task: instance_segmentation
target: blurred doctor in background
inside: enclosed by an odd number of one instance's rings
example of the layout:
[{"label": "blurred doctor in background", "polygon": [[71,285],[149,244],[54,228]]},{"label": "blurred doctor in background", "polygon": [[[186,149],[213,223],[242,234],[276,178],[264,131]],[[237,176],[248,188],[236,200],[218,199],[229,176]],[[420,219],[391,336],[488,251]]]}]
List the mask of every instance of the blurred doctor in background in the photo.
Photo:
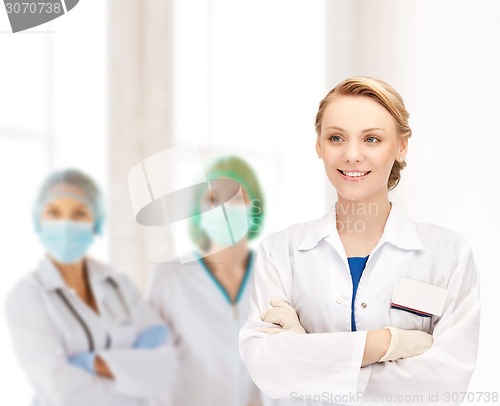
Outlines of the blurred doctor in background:
[{"label": "blurred doctor in background", "polygon": [[168,330],[154,310],[141,297],[137,289],[126,277],[105,265],[85,255],[96,234],[102,234],[104,219],[102,196],[93,180],[80,171],[69,169],[52,173],[43,184],[34,207],[34,223],[41,242],[47,251],[36,270],[19,282],[9,294],[6,305],[7,318],[17,358],[27,374],[36,394],[35,405],[46,406],[99,406],[129,406],[150,405],[152,397],[164,389],[173,359],[167,343]]},{"label": "blurred doctor in background", "polygon": [[[223,157],[216,161],[207,172],[210,188],[194,200],[194,215],[191,225],[190,235],[197,248],[199,260],[187,264],[171,263],[154,265],[150,296],[151,303],[157,308],[171,329],[175,346],[178,353],[178,368],[169,399],[162,399],[161,404],[199,406],[256,406],[262,404],[260,392],[251,379],[239,356],[238,347],[238,333],[248,314],[254,252],[249,249],[248,241],[257,236],[261,230],[264,213],[264,198],[255,173],[247,163],[238,157]],[[224,205],[225,217],[229,219],[231,231],[229,236],[227,221],[202,214]]]}]

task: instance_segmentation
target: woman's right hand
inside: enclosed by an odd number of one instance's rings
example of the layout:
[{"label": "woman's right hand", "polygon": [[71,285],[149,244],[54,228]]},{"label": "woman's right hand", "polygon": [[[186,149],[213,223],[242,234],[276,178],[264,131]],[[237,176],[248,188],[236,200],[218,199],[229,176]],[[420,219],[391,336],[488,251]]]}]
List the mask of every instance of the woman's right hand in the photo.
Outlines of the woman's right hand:
[{"label": "woman's right hand", "polygon": [[273,327],[260,329],[260,331],[272,334],[280,333],[285,331],[305,334],[306,332],[300,323],[298,316],[295,310],[291,305],[279,298],[273,298],[270,302],[272,308],[268,310],[261,315],[262,320],[280,327],[280,328]]}]

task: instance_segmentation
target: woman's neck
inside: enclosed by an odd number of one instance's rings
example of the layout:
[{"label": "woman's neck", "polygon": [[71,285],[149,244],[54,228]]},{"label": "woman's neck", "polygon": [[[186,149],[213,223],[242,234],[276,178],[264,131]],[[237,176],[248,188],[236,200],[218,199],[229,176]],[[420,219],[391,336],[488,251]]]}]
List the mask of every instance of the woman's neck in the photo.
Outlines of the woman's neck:
[{"label": "woman's neck", "polygon": [[391,204],[388,198],[387,192],[378,194],[366,199],[353,201],[345,199],[338,194],[338,201],[336,206],[337,224],[337,229],[340,234],[367,235],[380,235],[382,234],[391,209]]},{"label": "woman's neck", "polygon": [[247,239],[244,239],[229,248],[209,255],[204,258],[205,261],[211,270],[215,273],[228,272],[232,272],[245,269],[248,258],[249,251]]},{"label": "woman's neck", "polygon": [[79,298],[97,314],[99,314],[99,310],[88,279],[86,269],[85,258],[76,263],[68,264],[63,264],[56,261],[49,254],[49,257],[60,273],[67,287],[73,290]]},{"label": "woman's neck", "polygon": [[50,257],[54,265],[58,270],[67,286],[69,287],[76,288],[82,285],[82,282],[85,282],[85,264],[83,259],[78,262],[70,264],[63,264],[57,261]]}]

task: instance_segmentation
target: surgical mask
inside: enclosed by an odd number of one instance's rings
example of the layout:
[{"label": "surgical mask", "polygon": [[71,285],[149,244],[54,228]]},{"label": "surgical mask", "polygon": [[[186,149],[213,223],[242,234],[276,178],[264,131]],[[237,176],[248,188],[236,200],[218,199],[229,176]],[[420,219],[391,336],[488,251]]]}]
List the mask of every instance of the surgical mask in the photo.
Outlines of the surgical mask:
[{"label": "surgical mask", "polygon": [[[211,240],[221,246],[226,247],[230,246],[244,238],[248,232],[249,226],[249,216],[246,206],[242,205],[224,205],[229,223],[225,218],[222,212],[222,209],[218,211],[207,212],[202,215],[200,221],[200,228],[202,228]],[[230,227],[232,234],[232,238],[228,229]]]},{"label": "surgical mask", "polygon": [[39,237],[42,244],[51,256],[55,258],[59,263],[68,264],[77,262],[83,258],[89,247],[93,242],[94,237],[93,232],[93,223],[65,220],[57,220],[55,221],[43,221],[40,228]]}]

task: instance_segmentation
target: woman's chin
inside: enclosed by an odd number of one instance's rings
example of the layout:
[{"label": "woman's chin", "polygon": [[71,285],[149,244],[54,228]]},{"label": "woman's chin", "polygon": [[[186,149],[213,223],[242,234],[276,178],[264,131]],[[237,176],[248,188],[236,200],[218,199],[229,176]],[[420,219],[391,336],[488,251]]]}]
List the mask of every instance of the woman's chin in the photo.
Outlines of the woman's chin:
[{"label": "woman's chin", "polygon": [[376,201],[388,193],[387,188],[384,183],[383,185],[382,183],[378,185],[370,185],[370,187],[362,187],[358,188],[354,185],[348,185],[347,187],[344,185],[333,185],[337,192],[338,198],[348,202],[366,202],[375,200]]},{"label": "woman's chin", "polygon": [[368,197],[370,195],[363,191],[358,192],[337,190],[337,192],[339,200],[342,200],[350,202],[358,202],[365,201]]}]

